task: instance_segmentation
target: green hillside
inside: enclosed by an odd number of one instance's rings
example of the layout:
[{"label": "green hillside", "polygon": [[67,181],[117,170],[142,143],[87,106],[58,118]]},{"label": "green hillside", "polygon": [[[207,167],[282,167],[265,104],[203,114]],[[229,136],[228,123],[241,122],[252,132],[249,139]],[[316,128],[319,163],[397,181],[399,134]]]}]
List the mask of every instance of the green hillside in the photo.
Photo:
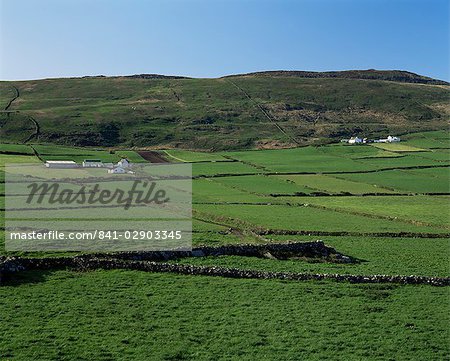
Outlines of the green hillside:
[{"label": "green hillside", "polygon": [[275,148],[325,143],[356,134],[368,136],[385,136],[389,133],[398,134],[441,129],[447,125],[450,112],[448,83],[401,71],[369,71],[358,71],[318,73],[308,72],[267,72],[239,75],[213,79],[195,79],[180,77],[168,77],[150,74],[118,77],[93,77],[0,82],[0,126],[2,142],[30,143],[51,143],[76,146],[97,146],[156,147],[213,150],[256,148]]}]

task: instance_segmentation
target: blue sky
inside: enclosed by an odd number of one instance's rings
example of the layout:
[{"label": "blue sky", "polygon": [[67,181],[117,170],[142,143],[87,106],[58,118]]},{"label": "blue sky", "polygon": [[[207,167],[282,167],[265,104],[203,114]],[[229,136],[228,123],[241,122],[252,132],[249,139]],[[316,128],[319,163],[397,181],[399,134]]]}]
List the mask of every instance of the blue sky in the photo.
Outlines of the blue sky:
[{"label": "blue sky", "polygon": [[316,71],[358,69],[402,69],[450,81],[449,66],[449,0],[441,0],[204,0],[0,0],[1,7],[0,80],[10,80],[91,75],[120,75],[140,73],[172,74],[199,77],[215,77],[229,74],[265,70],[311,70]]}]

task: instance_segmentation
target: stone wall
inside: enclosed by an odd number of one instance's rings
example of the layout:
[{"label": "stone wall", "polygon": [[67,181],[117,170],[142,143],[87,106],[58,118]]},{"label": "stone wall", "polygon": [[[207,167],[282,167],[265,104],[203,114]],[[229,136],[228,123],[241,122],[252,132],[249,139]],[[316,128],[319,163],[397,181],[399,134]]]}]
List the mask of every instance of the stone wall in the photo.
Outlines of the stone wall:
[{"label": "stone wall", "polygon": [[[147,252],[145,253],[124,253],[112,255],[86,255],[71,257],[43,258],[0,257],[0,282],[14,273],[23,271],[68,269],[80,271],[85,271],[99,269],[122,269],[181,274],[188,275],[198,275],[218,277],[253,279],[274,279],[298,281],[313,280],[332,280],[342,282],[363,283],[427,284],[434,286],[450,286],[450,277],[437,277],[390,275],[362,275],[328,274],[298,273],[275,272],[229,268],[210,266],[199,266],[162,262],[157,262],[153,260],[148,260],[156,255],[161,259],[168,259],[173,256],[173,252],[165,252],[153,253]],[[258,245],[232,245],[217,247],[202,247],[195,249],[191,252],[184,251],[183,256],[230,255],[258,255],[261,251],[278,252],[283,252],[302,249],[301,244],[286,244]],[[331,252],[327,246],[327,251],[322,247],[323,242],[304,243],[305,247],[312,247],[312,251],[323,252]],[[180,254],[176,253],[178,259]]]}]

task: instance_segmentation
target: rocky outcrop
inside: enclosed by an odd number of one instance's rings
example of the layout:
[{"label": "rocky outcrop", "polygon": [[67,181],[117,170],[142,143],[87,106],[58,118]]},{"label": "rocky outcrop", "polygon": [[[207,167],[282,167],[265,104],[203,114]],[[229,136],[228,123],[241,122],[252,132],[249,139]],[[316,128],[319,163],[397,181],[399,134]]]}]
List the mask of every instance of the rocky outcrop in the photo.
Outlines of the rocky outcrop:
[{"label": "rocky outcrop", "polygon": [[327,72],[299,71],[285,71],[285,70],[257,72],[233,75],[226,76],[229,77],[250,76],[263,77],[289,77],[312,78],[334,78],[353,79],[376,80],[394,81],[398,82],[430,84],[437,85],[449,85],[448,82],[416,74],[411,72],[399,70],[381,70],[370,69],[366,70],[331,71]]},{"label": "rocky outcrop", "polygon": [[313,242],[294,242],[282,243],[260,244],[234,244],[218,246],[203,246],[194,248],[191,250],[178,249],[180,250],[162,251],[132,252],[98,253],[80,256],[85,259],[100,258],[111,258],[125,260],[137,260],[158,261],[171,260],[189,257],[230,256],[236,256],[266,258],[283,259],[296,259],[301,258],[312,259],[326,262],[343,263],[352,263],[359,262],[355,259],[337,252],[334,248],[325,245],[323,241],[315,241]]},{"label": "rocky outcrop", "polygon": [[190,79],[189,77],[181,76],[162,75],[160,74],[134,74],[136,75],[132,75],[122,76],[125,78],[129,78],[148,79]]}]

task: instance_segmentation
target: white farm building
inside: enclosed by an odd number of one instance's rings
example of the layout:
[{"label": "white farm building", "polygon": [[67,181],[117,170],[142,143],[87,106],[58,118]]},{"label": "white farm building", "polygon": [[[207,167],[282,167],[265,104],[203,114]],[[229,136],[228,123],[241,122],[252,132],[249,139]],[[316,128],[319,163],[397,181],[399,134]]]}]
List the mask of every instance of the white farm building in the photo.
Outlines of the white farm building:
[{"label": "white farm building", "polygon": [[387,143],[400,142],[401,140],[400,138],[395,136],[390,136],[390,134],[387,138],[383,139],[376,140],[373,142],[378,143]]},{"label": "white farm building", "polygon": [[131,167],[131,163],[126,158],[122,158],[117,164],[118,167],[128,168]]},{"label": "white farm building", "polygon": [[45,162],[45,166],[48,168],[77,168],[78,166],[76,162],[67,160],[62,160],[52,161],[50,160]]},{"label": "white farm building", "polygon": [[126,158],[122,158],[117,164],[113,165],[112,165],[111,169],[108,169],[108,173],[117,174],[121,174],[128,173],[132,174],[135,172],[131,171],[132,164]]},{"label": "white farm building", "polygon": [[85,167],[95,167],[93,168],[103,167],[104,165],[102,161],[98,159],[87,159],[82,162],[82,166]]},{"label": "white farm building", "polygon": [[363,139],[358,137],[353,137],[348,140],[349,145],[350,144],[361,144],[363,143]]}]

